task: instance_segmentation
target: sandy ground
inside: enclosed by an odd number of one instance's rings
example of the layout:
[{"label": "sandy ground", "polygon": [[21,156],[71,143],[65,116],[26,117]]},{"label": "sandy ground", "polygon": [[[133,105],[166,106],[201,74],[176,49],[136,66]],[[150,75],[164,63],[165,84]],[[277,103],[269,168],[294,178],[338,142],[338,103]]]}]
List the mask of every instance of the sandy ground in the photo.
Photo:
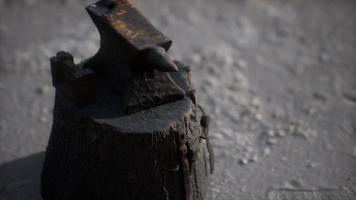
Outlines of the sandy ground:
[{"label": "sandy ground", "polygon": [[[356,4],[354,0],[184,0],[177,1],[168,0],[136,0],[137,4],[152,22],[175,42],[172,52],[175,58],[192,65],[195,84],[199,92],[199,100],[213,119],[211,134],[216,156],[216,171],[211,179],[211,190],[206,199],[275,200],[279,199],[332,200],[349,200],[356,199]],[[50,132],[54,90],[51,86],[48,59],[58,51],[63,50],[73,53],[78,61],[94,54],[98,47],[98,33],[83,8],[90,1],[40,0],[0,0],[0,200],[39,200],[39,178],[44,152]]]}]

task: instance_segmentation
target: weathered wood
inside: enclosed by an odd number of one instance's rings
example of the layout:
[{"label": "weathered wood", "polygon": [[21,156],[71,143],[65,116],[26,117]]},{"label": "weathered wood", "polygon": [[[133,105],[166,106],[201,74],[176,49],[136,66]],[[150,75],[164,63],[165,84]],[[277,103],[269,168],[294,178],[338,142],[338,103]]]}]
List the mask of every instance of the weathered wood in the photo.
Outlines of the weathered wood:
[{"label": "weathered wood", "polygon": [[[121,110],[115,107],[117,98],[98,87],[97,102],[86,107],[78,108],[58,91],[56,94],[53,127],[46,155],[42,177],[42,195],[45,200],[71,200],[78,199],[113,200],[121,199],[126,200],[162,199],[178,200],[189,199],[199,200],[203,199],[206,191],[209,169],[205,140],[206,136],[203,119],[204,114],[201,108],[193,104],[191,100],[187,98],[128,115],[123,115]],[[183,173],[188,170],[181,159],[179,143],[182,135],[186,137],[186,153],[189,166],[188,173]],[[186,85],[183,89],[189,89],[190,82],[188,74],[181,70],[183,77],[173,73],[171,77],[182,78],[176,81]]]}]

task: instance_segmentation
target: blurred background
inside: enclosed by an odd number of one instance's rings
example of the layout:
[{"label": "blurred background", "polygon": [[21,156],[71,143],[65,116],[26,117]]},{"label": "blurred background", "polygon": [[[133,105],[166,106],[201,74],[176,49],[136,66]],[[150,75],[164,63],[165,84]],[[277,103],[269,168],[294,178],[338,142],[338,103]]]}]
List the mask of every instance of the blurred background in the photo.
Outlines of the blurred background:
[{"label": "blurred background", "polygon": [[[289,199],[322,200],[326,199],[349,200],[356,199],[356,6],[356,0],[162,0],[135,0],[137,5],[150,21],[174,41],[172,56],[192,66],[194,80],[200,102],[213,119],[210,135],[215,148],[216,172],[211,178],[211,189],[207,196],[207,200],[266,200]],[[94,54],[99,46],[99,36],[84,7],[93,2],[88,0],[0,0],[0,200],[40,200],[39,185],[43,156],[51,129],[54,94],[54,89],[51,85],[49,58],[62,49],[72,53],[77,62]]]}]

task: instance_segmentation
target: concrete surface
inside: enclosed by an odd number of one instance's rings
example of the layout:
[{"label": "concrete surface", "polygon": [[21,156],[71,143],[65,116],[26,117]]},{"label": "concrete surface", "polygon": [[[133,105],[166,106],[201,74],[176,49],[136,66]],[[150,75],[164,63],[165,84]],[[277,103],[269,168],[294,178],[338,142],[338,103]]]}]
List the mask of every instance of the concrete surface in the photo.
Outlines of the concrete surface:
[{"label": "concrete surface", "polygon": [[[195,84],[198,89],[200,101],[213,118],[211,135],[216,155],[216,173],[212,176],[211,187],[207,199],[275,200],[279,199],[332,200],[356,200],[356,11],[356,0],[182,0],[178,1],[168,0],[136,0],[137,4],[153,23],[175,41],[172,53],[176,58],[192,65]],[[39,179],[43,156],[50,131],[54,92],[50,82],[48,58],[62,49],[73,53],[78,61],[95,53],[98,47],[98,35],[84,9],[90,1],[40,0],[0,0],[0,200],[39,200]]]}]

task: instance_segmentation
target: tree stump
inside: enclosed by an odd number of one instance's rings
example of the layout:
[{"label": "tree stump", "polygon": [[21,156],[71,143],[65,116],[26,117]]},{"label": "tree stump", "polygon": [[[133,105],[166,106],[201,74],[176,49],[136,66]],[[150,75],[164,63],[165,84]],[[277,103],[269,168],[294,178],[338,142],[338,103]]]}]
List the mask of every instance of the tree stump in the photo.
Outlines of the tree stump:
[{"label": "tree stump", "polygon": [[[206,137],[206,117],[201,107],[196,105],[188,98],[124,116],[115,106],[117,98],[113,95],[100,90],[96,103],[82,108],[78,107],[57,91],[55,101],[53,128],[51,134],[42,175],[42,195],[45,200],[70,200],[79,199],[112,200],[121,199],[125,200],[164,199],[176,200],[189,199],[199,200],[203,199],[207,189],[208,174],[212,171],[207,151]],[[182,142],[187,145],[187,150],[188,163],[182,162],[180,148]],[[183,80],[189,83],[187,74]],[[182,69],[179,73],[185,73]]]}]

